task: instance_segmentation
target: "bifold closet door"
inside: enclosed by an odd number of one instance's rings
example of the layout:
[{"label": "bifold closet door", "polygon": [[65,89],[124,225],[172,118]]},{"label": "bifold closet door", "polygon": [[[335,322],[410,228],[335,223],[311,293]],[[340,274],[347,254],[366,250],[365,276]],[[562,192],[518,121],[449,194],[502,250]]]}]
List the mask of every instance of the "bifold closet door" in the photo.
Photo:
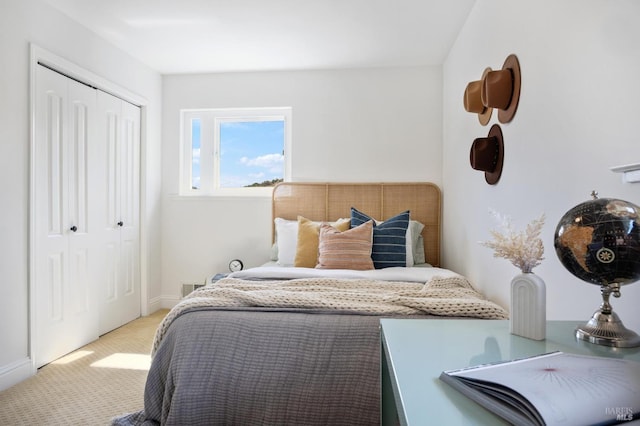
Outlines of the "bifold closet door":
[{"label": "bifold closet door", "polygon": [[140,161],[140,108],[103,92],[98,93],[99,138],[103,140],[104,152],[103,160],[106,170],[104,185],[102,191],[105,196],[103,229],[105,236],[105,279],[100,289],[100,320],[99,333],[103,334],[139,317],[141,312],[140,305],[139,239]]},{"label": "bifold closet door", "polygon": [[140,165],[140,109],[116,97],[73,80],[39,65],[36,69],[35,95],[35,125],[32,159],[33,196],[32,215],[33,242],[32,253],[33,328],[33,354],[38,368],[96,339],[101,335],[140,316],[139,229]]},{"label": "bifold closet door", "polygon": [[104,255],[100,235],[99,224],[95,219],[99,212],[100,194],[96,190],[101,174],[99,168],[92,165],[101,157],[94,134],[96,115],[96,90],[67,78],[39,65],[36,70],[35,121],[33,164],[33,223],[34,237],[33,260],[34,322],[35,365],[39,367],[98,338],[98,325],[97,282],[102,273],[101,264]]}]

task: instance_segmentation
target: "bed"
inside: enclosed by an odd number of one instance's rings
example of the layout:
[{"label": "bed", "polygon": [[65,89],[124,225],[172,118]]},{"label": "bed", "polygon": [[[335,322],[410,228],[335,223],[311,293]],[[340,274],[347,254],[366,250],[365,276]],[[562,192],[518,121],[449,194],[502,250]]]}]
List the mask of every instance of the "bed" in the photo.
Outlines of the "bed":
[{"label": "bed", "polygon": [[[113,425],[224,425],[285,424],[298,425],[371,425],[380,423],[380,348],[379,319],[385,317],[431,318],[443,316],[506,319],[507,312],[478,293],[464,276],[440,267],[440,190],[432,183],[281,183],[273,191],[273,237],[272,260],[263,266],[233,273],[190,294],[171,310],[157,330],[152,351],[153,360],[146,383],[143,410],[114,418]],[[367,262],[364,245],[367,234],[370,241]],[[309,240],[316,257],[309,257]],[[303,231],[311,233],[312,239],[303,238]]]}]

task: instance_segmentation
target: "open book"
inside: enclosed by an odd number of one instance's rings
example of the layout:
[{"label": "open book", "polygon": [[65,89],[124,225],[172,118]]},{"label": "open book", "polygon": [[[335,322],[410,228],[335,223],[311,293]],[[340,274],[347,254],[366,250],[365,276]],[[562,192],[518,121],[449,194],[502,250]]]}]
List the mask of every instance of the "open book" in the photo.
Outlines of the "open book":
[{"label": "open book", "polygon": [[519,425],[581,425],[613,424],[640,419],[640,363],[629,360],[577,355],[560,352],[554,352],[522,359],[443,372],[439,378],[468,397],[511,423]]}]

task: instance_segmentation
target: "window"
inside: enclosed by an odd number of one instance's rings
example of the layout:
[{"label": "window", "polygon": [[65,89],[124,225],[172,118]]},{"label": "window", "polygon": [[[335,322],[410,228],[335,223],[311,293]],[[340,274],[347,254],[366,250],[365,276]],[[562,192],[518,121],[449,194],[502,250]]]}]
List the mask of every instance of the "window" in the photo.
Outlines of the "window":
[{"label": "window", "polygon": [[236,195],[271,194],[270,189],[265,190],[284,180],[288,180],[290,166],[291,108],[261,108],[257,109],[227,109],[185,110],[181,111],[182,138],[181,185],[180,194],[185,195]]}]

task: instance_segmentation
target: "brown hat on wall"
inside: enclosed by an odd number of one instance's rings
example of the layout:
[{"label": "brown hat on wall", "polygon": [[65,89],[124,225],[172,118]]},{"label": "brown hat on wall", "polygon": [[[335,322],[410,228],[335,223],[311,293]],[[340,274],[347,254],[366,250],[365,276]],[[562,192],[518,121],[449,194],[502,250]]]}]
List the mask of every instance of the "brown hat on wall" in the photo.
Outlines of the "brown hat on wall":
[{"label": "brown hat on wall", "polygon": [[521,78],[519,62],[516,56],[511,53],[506,59],[501,70],[493,71],[489,72],[483,80],[481,91],[481,98],[484,106],[498,109],[498,120],[502,123],[507,123],[512,120],[516,112],[520,96]]},{"label": "brown hat on wall", "polygon": [[484,138],[478,138],[473,141],[470,152],[470,162],[473,169],[485,172],[485,179],[487,183],[492,185],[498,182],[502,173],[504,154],[504,148],[502,131],[499,125],[494,124],[490,129],[488,136]]},{"label": "brown hat on wall", "polygon": [[484,106],[482,102],[481,95],[482,85],[486,75],[491,71],[491,68],[486,68],[483,73],[481,80],[470,82],[465,89],[464,98],[464,107],[467,112],[475,113],[478,114],[479,121],[484,127],[489,121],[492,114],[493,108]]}]

